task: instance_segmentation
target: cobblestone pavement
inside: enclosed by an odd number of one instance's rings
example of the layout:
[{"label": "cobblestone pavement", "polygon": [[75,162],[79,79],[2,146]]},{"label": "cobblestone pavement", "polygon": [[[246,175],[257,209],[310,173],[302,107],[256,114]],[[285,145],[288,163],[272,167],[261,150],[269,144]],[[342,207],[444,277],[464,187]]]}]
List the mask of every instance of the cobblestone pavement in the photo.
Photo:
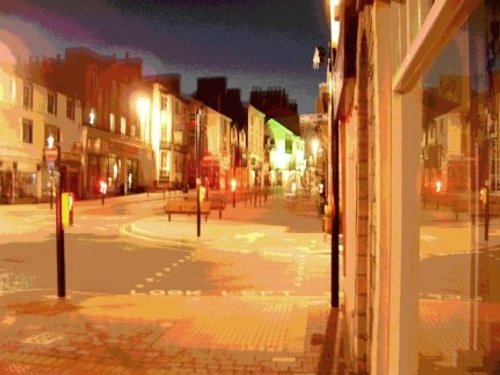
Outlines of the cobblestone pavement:
[{"label": "cobblestone pavement", "polygon": [[[68,290],[66,299],[57,299],[53,290],[28,290],[2,293],[0,302],[0,374],[290,374],[333,374],[337,318],[337,311],[330,309],[328,295],[321,293],[299,296],[287,293],[261,293],[255,290],[242,293],[221,293],[217,295],[201,295],[197,293],[145,293],[140,289],[127,295],[82,293]],[[196,244],[209,251],[251,252],[260,251],[274,257],[291,256],[299,258],[328,253],[328,239],[322,235],[317,216],[305,217],[288,227],[283,224],[290,220],[280,201],[271,199],[252,205],[239,201],[235,208],[227,207],[221,220],[215,216],[202,223],[202,238],[195,238],[195,221],[193,217],[174,216],[169,224],[162,213],[163,198],[159,196],[131,196],[106,200],[104,207],[97,201],[78,202],[75,225],[66,232],[86,233],[94,227],[80,223],[91,223],[98,214],[115,215],[116,228],[123,235],[148,240],[174,240]],[[53,228],[46,228],[42,222],[52,215],[46,204],[0,208],[8,226],[4,230],[5,238],[28,236],[30,227],[33,223],[32,236],[27,241],[52,234]],[[298,263],[304,275],[293,282],[313,284],[328,276],[318,262],[322,261],[319,257],[307,267]],[[287,204],[290,209],[303,210],[308,202],[291,199]],[[30,222],[12,220],[17,216],[32,218]],[[132,212],[137,215],[127,224],[127,216]]]},{"label": "cobblestone pavement", "polygon": [[249,297],[149,296],[72,294],[65,300],[59,300],[42,291],[32,291],[3,294],[1,301],[0,330],[1,334],[0,373],[5,374],[244,374],[303,374],[332,373],[332,368],[319,368],[324,350],[334,351],[333,338],[327,335],[327,323],[331,313],[327,299],[321,298],[253,296]]},{"label": "cobblestone pavement", "polygon": [[[103,295],[68,291],[66,300],[55,299],[53,290],[33,290],[2,293],[0,300],[0,374],[344,374],[345,337],[341,339],[342,311],[330,310],[328,294],[300,295],[253,291],[212,295],[145,291],[136,290],[126,295]],[[109,199],[103,208],[97,201],[79,202],[78,216],[90,221],[101,213],[119,214],[124,220],[115,220],[117,230],[124,235],[149,240],[176,240],[201,244],[211,251],[251,252],[260,251],[276,257],[292,252],[294,257],[318,257],[304,268],[303,282],[319,282],[328,276],[321,263],[328,260],[329,239],[321,233],[313,199],[290,197],[281,203],[271,198],[265,203],[249,206],[238,200],[236,207],[227,207],[221,220],[215,215],[202,224],[202,238],[195,238],[195,218],[174,216],[169,224],[162,213],[163,198],[158,196],[133,196]],[[480,375],[500,373],[500,311],[498,303],[454,298],[441,294],[435,298],[429,295],[421,296],[418,322],[419,374],[473,374]],[[51,214],[45,206],[27,205],[12,207],[0,207],[0,219],[5,222],[4,232],[26,241],[53,231],[41,224],[39,219]],[[283,207],[295,212],[307,212],[302,219],[283,227],[283,220],[289,220]],[[131,209],[141,214],[132,222],[125,222]],[[82,233],[89,228],[76,226],[70,230]],[[235,242],[243,245],[235,245],[234,237],[244,232],[248,234]],[[155,206],[155,215],[146,214]],[[16,223],[14,217],[25,218]]]}]

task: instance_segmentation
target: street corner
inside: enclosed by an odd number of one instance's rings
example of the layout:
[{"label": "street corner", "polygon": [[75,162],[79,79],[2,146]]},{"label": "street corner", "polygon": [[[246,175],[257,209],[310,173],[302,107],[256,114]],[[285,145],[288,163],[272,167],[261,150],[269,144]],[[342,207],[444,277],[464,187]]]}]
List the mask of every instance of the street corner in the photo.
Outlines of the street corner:
[{"label": "street corner", "polygon": [[106,295],[94,296],[85,300],[80,303],[82,316],[97,318],[119,319],[133,321],[163,321],[171,319],[186,319],[191,315],[185,302],[191,298],[176,295],[172,296],[159,296],[134,293],[135,294],[113,295]]}]

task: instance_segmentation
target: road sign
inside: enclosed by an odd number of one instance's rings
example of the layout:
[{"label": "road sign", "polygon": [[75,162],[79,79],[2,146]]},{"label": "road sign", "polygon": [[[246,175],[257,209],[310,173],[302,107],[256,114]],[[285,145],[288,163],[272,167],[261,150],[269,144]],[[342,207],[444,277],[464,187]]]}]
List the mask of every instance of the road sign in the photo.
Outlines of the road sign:
[{"label": "road sign", "polygon": [[44,151],[45,153],[45,158],[47,162],[54,162],[57,160],[59,153],[57,147],[53,147],[55,146],[51,147],[46,147]]}]

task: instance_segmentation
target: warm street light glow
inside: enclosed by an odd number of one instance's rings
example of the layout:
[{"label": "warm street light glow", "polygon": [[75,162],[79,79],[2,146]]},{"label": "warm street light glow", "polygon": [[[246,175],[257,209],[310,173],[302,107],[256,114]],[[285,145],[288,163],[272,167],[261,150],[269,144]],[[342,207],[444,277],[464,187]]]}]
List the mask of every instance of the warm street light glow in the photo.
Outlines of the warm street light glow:
[{"label": "warm street light glow", "polygon": [[311,142],[311,146],[314,158],[314,162],[316,162],[318,150],[319,150],[319,140],[315,138]]},{"label": "warm street light glow", "polygon": [[95,112],[93,108],[90,110],[89,117],[89,122],[92,126],[94,124],[95,120]]},{"label": "warm street light glow", "polygon": [[147,125],[147,117],[149,113],[150,105],[150,99],[146,96],[140,94],[134,101],[137,113],[139,117],[140,122],[140,126],[141,138],[145,143],[149,143],[151,135],[150,130]]},{"label": "warm street light glow", "polygon": [[136,101],[136,109],[141,119],[142,122],[146,115],[149,111],[150,106],[150,102],[148,98],[146,97],[138,97]]},{"label": "warm street light glow", "polygon": [[330,0],[330,21],[331,37],[330,35],[331,41],[331,47],[333,48],[337,48],[339,39],[340,31],[340,22],[335,20],[335,17],[336,7],[340,6],[340,0]]},{"label": "warm street light glow", "polygon": [[107,188],[108,186],[106,182],[102,180],[100,182],[100,193],[104,195],[105,194],[107,193]]},{"label": "warm street light glow", "polygon": [[436,180],[435,187],[436,193],[440,193],[442,190],[442,183],[439,179],[437,182]]},{"label": "warm street light glow", "polygon": [[54,137],[52,135],[49,135],[48,139],[47,137],[47,144],[48,148],[53,148],[54,146]]}]

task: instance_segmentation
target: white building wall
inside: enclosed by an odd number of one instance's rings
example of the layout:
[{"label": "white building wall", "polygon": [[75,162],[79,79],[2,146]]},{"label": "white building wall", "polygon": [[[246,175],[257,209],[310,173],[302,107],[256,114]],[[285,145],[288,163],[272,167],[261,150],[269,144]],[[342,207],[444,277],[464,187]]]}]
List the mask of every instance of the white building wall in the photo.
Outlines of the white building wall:
[{"label": "white building wall", "polygon": [[[66,96],[57,92],[57,115],[49,114],[47,107],[47,98],[48,92],[47,88],[36,84],[32,84],[33,100],[31,109],[23,107],[23,90],[24,80],[19,77],[15,76],[12,68],[2,67],[0,71],[0,83],[2,87],[0,91],[0,132],[2,136],[0,140],[0,157],[2,164],[0,171],[5,175],[12,172],[16,164],[17,168],[18,180],[14,182],[14,186],[19,186],[21,179],[35,181],[28,191],[15,191],[14,202],[18,196],[27,193],[39,200],[46,187],[42,185],[42,176],[47,173],[43,160],[43,153],[46,140],[45,125],[52,125],[60,129],[60,146],[62,158],[70,158],[81,165],[83,161],[82,152],[86,140],[82,138],[82,111],[80,102],[75,100],[75,119],[69,119],[66,115]],[[23,119],[32,120],[32,143],[23,142]]]}]

